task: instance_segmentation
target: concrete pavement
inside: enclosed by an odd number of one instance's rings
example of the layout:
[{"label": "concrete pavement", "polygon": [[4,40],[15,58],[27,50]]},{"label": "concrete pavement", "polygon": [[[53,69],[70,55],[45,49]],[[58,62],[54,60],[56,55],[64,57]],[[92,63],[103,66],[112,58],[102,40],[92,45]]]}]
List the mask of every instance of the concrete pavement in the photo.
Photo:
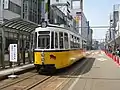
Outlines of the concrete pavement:
[{"label": "concrete pavement", "polygon": [[[120,90],[120,69],[118,65],[119,64],[117,64],[111,59],[107,56],[106,56],[104,52],[97,51],[93,53],[90,58],[91,58],[90,61],[88,61],[88,65],[84,67],[80,75],[73,76],[75,77],[71,79],[67,85],[65,85],[65,87],[61,90]],[[89,63],[93,60],[94,58],[94,62],[93,63]]]}]

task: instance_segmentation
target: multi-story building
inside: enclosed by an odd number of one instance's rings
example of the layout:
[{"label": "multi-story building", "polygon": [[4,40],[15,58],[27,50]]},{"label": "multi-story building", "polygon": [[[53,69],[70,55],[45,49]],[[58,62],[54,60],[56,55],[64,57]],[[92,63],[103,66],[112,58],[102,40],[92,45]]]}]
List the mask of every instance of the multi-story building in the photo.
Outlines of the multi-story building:
[{"label": "multi-story building", "polygon": [[108,46],[111,45],[109,46],[114,46],[119,45],[120,46],[119,42],[120,44],[119,38],[120,40],[120,4],[117,4],[113,6],[113,10],[111,14],[110,15],[110,21],[109,19],[110,23],[110,27],[106,34],[106,42]]},{"label": "multi-story building", "polygon": [[[82,21],[81,21],[81,9],[78,8],[78,9],[72,9],[72,15],[76,21],[77,23],[77,27],[78,27],[77,30],[79,30],[79,33],[82,35],[83,38],[85,38],[87,40],[87,33],[88,33],[88,23],[87,23],[87,18],[85,17],[84,13],[82,13]],[[82,23],[81,23],[82,22]]]},{"label": "multi-story building", "polygon": [[[24,60],[20,62],[26,63],[25,62],[25,53],[23,53],[29,50],[31,45],[32,48],[32,34],[29,34],[30,31],[34,30],[35,26],[36,27],[38,22],[39,24],[41,20],[41,12],[40,14],[41,8],[41,2],[38,2],[42,0],[0,0],[0,51],[2,54],[2,56],[0,52],[0,67],[1,65],[1,63],[7,62],[8,65],[9,63],[9,56],[8,52],[9,45],[15,43],[13,44],[18,44],[19,49],[18,52],[20,55],[19,59],[22,60]],[[3,28],[2,26],[1,28],[1,24],[5,27]],[[36,24],[34,24],[35,22]],[[27,56],[28,58],[28,55]]]},{"label": "multi-story building", "polygon": [[[81,11],[80,9],[73,9],[73,8],[71,9],[71,13],[73,17],[76,22],[76,27],[79,27],[75,29],[81,34],[80,30],[81,31],[81,28],[79,28],[80,27],[80,17],[81,17],[81,12],[80,11]],[[73,7],[73,6],[72,6]]]},{"label": "multi-story building", "polygon": [[89,28],[88,29],[88,40],[87,42],[88,44],[87,43],[88,47],[89,50],[92,49],[92,38],[93,30]]},{"label": "multi-story building", "polygon": [[87,46],[90,50],[90,48],[92,45],[92,30],[91,30],[89,25],[89,21],[87,21],[87,19],[82,9],[82,6],[81,5],[84,3],[82,3],[78,0],[73,0],[72,3],[75,1],[79,1],[77,2],[80,3],[80,6],[78,8],[75,8],[73,5],[72,8],[71,12],[73,17],[76,21],[76,27],[79,27],[77,29],[80,34],[84,39],[86,41],[82,41],[84,42],[88,43],[87,44],[86,48]]},{"label": "multi-story building", "polygon": [[40,0],[0,0],[0,5],[1,3],[0,8],[0,21],[5,20],[3,21],[8,20],[15,18],[23,18],[23,19],[31,21],[36,23],[40,23],[41,19],[41,4]]},{"label": "multi-story building", "polygon": [[21,9],[22,7],[21,12],[21,17],[24,19],[26,19],[36,23],[39,23],[40,25],[41,19],[41,0],[21,0],[22,1],[22,5]]},{"label": "multi-story building", "polygon": [[99,41],[98,41],[94,39],[91,41],[93,41],[92,44],[92,48],[96,50],[98,49],[99,45]]},{"label": "multi-story building", "polygon": [[[74,21],[72,16],[71,13],[71,3],[72,5],[71,0],[51,0],[50,3],[51,6],[55,6],[57,8],[64,14],[63,19],[63,20],[60,18],[58,18],[63,16],[58,12],[56,10],[56,14],[58,15],[53,14],[55,15],[51,15],[54,16],[50,18],[53,18],[53,22],[56,23],[60,22],[59,23],[61,22],[62,24],[63,22],[64,21],[68,28],[69,27],[73,29],[75,29],[74,25],[75,27],[75,21]],[[55,12],[55,11],[54,10],[54,12]],[[52,14],[52,13],[51,12],[51,14]],[[58,13],[60,14],[57,14]]]},{"label": "multi-story building", "polygon": [[21,15],[21,0],[0,0],[0,23],[2,23],[7,20],[9,20],[15,18],[19,18]]}]

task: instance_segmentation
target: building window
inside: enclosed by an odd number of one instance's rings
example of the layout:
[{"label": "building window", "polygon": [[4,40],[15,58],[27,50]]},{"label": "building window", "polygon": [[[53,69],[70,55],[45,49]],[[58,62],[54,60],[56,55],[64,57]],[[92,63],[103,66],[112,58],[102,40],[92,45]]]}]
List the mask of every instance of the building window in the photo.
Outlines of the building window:
[{"label": "building window", "polygon": [[54,32],[51,32],[51,49],[54,49]]},{"label": "building window", "polygon": [[56,0],[56,2],[59,2],[59,0]]}]

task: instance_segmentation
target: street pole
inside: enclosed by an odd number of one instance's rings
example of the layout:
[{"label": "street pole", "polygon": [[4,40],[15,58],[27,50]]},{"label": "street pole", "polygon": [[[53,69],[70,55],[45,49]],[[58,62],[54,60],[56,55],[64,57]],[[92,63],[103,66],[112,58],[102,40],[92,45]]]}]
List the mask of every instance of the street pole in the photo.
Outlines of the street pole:
[{"label": "street pole", "polygon": [[[83,14],[82,16],[83,12],[83,0],[80,0],[80,4],[81,14],[81,35],[82,33],[82,18]],[[85,47],[83,45],[82,43],[82,47]]]},{"label": "street pole", "polygon": [[[0,27],[2,32],[2,44],[1,49],[2,47],[1,52],[1,60],[2,68],[5,68],[4,58],[5,46],[5,42],[4,31],[4,27]],[[0,0],[0,24],[3,24],[4,23],[3,19],[4,21],[4,10],[3,3],[4,5],[3,0]]]},{"label": "street pole", "polygon": [[115,29],[116,31],[115,26],[115,5],[114,5],[113,18],[113,37],[114,41],[113,39],[114,43],[114,53],[116,49],[116,45],[115,34]]}]

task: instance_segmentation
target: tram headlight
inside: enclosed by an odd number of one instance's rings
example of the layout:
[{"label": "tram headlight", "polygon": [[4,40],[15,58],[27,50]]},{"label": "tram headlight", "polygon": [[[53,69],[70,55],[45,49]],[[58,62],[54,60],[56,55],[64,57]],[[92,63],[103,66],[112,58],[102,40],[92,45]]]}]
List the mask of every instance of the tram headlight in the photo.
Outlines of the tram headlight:
[{"label": "tram headlight", "polygon": [[45,57],[43,56],[45,56],[43,51],[42,53],[41,51],[41,59],[42,63],[44,63]]},{"label": "tram headlight", "polygon": [[44,52],[41,52],[41,57],[44,57]]},{"label": "tram headlight", "polygon": [[43,57],[42,56],[41,61],[44,62],[45,58]]}]

